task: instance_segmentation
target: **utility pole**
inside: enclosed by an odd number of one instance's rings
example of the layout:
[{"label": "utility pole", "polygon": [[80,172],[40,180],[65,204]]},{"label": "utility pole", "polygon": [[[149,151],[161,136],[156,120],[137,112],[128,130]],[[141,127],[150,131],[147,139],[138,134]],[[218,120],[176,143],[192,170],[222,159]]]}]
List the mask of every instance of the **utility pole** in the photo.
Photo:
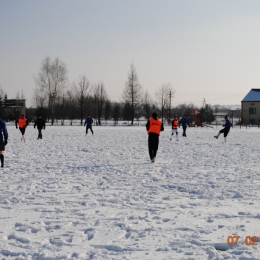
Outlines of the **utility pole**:
[{"label": "utility pole", "polygon": [[168,122],[170,125],[171,117],[171,100],[172,96],[171,98],[172,95],[170,90],[169,96],[170,100],[169,111],[169,117]]},{"label": "utility pole", "polygon": [[233,128],[233,110],[231,110],[232,114],[232,130]]}]

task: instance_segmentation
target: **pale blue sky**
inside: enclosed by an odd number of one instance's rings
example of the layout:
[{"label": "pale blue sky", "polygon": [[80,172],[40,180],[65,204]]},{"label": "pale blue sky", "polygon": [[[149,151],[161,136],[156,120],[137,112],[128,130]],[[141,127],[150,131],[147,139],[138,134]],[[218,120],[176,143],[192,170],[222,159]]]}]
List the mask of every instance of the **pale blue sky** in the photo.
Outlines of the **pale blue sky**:
[{"label": "pale blue sky", "polygon": [[70,83],[76,81],[80,75],[86,75],[91,83],[103,82],[111,100],[116,101],[120,99],[126,82],[131,62],[135,65],[139,80],[144,90],[148,90],[152,96],[161,85],[169,83],[174,87],[175,94],[172,104],[191,103],[201,105],[204,97],[209,104],[239,104],[251,88],[260,88],[260,1],[256,0],[181,0],[177,1],[173,0],[91,0],[0,0],[0,85],[7,93],[9,98],[15,97],[16,92],[23,90],[28,103],[31,103],[32,91],[35,87],[34,76],[38,75],[43,60],[49,55],[52,59],[59,58],[66,64]]}]

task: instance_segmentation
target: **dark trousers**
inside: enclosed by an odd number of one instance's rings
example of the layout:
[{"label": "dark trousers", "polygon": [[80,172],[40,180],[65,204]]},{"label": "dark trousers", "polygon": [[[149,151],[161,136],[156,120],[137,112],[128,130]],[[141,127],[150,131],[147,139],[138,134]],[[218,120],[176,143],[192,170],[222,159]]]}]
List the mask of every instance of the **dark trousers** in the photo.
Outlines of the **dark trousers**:
[{"label": "dark trousers", "polygon": [[88,127],[87,125],[86,130],[86,135],[88,132],[88,130],[89,128],[92,133],[93,135],[93,132],[92,127]]},{"label": "dark trousers", "polygon": [[23,136],[25,132],[25,128],[19,128],[19,129],[22,134]]},{"label": "dark trousers", "polygon": [[223,129],[218,132],[223,133],[224,133],[224,137],[226,137],[228,135],[229,131],[228,132],[225,128]]},{"label": "dark trousers", "polygon": [[1,167],[4,167],[4,155],[2,153],[0,156],[1,163]]},{"label": "dark trousers", "polygon": [[156,157],[157,152],[159,143],[159,135],[154,133],[149,133],[148,142],[148,146],[150,158],[151,160]]},{"label": "dark trousers", "polygon": [[42,139],[42,129],[38,129],[38,138],[41,139]]},{"label": "dark trousers", "polygon": [[186,138],[186,132],[187,126],[183,126],[183,132],[182,136],[185,136]]}]

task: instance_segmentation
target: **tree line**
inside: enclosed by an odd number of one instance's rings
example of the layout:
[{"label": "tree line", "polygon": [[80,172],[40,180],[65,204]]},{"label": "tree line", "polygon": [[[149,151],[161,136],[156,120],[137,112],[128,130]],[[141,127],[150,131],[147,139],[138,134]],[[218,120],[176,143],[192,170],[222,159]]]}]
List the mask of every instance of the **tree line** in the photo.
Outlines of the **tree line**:
[{"label": "tree line", "polygon": [[199,108],[192,104],[183,104],[173,107],[172,102],[175,92],[171,83],[163,84],[155,91],[153,99],[148,90],[144,90],[139,82],[137,73],[134,64],[131,64],[124,88],[122,90],[122,97],[121,101],[115,102],[110,100],[106,90],[105,86],[102,82],[94,83],[90,83],[86,75],[80,75],[76,81],[69,83],[68,76],[68,72],[65,63],[58,58],[52,60],[47,56],[43,61],[39,72],[35,79],[35,88],[33,94],[33,107],[26,110],[27,117],[33,117],[40,115],[52,124],[58,120],[64,125],[64,120],[70,120],[71,124],[76,119],[80,119],[81,126],[87,114],[90,114],[94,119],[96,124],[100,125],[102,120],[113,120],[116,125],[120,119],[127,121],[133,126],[134,120],[138,120],[143,117],[147,119],[151,117],[152,112],[157,112],[160,118],[169,123],[175,114],[180,117],[185,114],[189,117],[193,110],[197,109],[201,111],[201,122],[210,122],[214,121],[213,111],[211,106],[207,105],[202,108]]},{"label": "tree line", "polygon": [[174,92],[170,84],[163,84],[155,94],[155,99],[153,100],[147,90],[143,92],[143,89],[139,82],[136,70],[134,64],[131,64],[130,68],[124,88],[122,92],[122,99],[118,102],[114,102],[109,99],[105,86],[102,82],[91,84],[86,75],[80,75],[77,81],[69,84],[68,81],[66,65],[58,58],[52,61],[50,57],[46,57],[43,62],[39,74],[35,79],[36,87],[34,91],[33,99],[36,110],[36,114],[40,114],[53,124],[55,120],[61,120],[62,123],[66,118],[72,121],[79,118],[82,125],[83,121],[87,114],[91,114],[97,124],[101,125],[101,119],[108,120],[114,120],[115,124],[121,119],[129,121],[133,125],[135,120],[141,117],[150,118],[152,110],[159,110],[163,119],[165,112],[169,106],[169,94],[171,91],[173,97]]}]

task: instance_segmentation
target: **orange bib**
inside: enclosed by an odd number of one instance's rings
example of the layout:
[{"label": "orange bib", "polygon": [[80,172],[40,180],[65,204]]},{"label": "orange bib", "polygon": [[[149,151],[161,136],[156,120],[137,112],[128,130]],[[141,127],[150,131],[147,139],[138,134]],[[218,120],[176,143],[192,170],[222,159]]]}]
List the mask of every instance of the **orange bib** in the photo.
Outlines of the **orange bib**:
[{"label": "orange bib", "polygon": [[27,122],[26,118],[20,118],[18,121],[19,128],[25,128],[27,126]]},{"label": "orange bib", "polygon": [[148,134],[151,133],[155,133],[159,135],[160,135],[162,122],[160,122],[162,121],[158,119],[156,120],[152,118],[152,119],[149,120],[150,124],[149,131],[148,129]]}]

